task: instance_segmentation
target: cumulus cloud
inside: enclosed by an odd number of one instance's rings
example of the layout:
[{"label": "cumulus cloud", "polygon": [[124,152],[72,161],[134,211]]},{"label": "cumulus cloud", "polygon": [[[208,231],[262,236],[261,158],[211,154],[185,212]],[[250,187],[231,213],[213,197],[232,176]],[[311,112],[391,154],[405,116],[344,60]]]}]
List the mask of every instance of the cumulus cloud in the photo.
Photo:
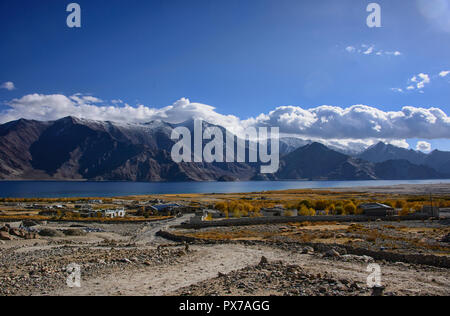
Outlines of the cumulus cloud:
[{"label": "cumulus cloud", "polygon": [[9,91],[11,91],[15,89],[15,86],[13,82],[5,82],[0,85],[0,89],[5,89]]},{"label": "cumulus cloud", "polygon": [[263,113],[256,117],[249,118],[244,120],[234,115],[225,115],[218,113],[213,106],[192,102],[188,99],[183,98],[168,106],[161,108],[148,107],[144,105],[132,106],[125,103],[110,105],[98,98],[79,94],[70,96],[58,94],[53,95],[31,94],[7,102],[8,109],[0,112],[0,123],[22,118],[41,120],[54,120],[67,116],[73,116],[86,119],[109,121],[142,123],[154,120],[161,120],[171,123],[181,123],[190,119],[199,118],[214,124],[223,126],[237,134],[241,133],[246,127],[279,127],[282,134],[325,142],[336,147],[360,149],[371,145],[381,140],[390,143],[394,143],[402,147],[407,147],[406,139],[414,138],[431,139],[443,138],[448,139],[450,135],[450,119],[444,111],[438,108],[421,108],[407,106],[398,111],[385,111],[366,105],[356,105],[345,108],[326,105],[308,109],[297,106],[281,106],[268,113]]},{"label": "cumulus cloud", "polygon": [[439,74],[440,77],[446,77],[449,73],[450,75],[450,71],[441,71]]},{"label": "cumulus cloud", "polygon": [[431,150],[431,144],[427,142],[423,141],[419,141],[418,143],[417,141],[416,150],[418,150],[424,152],[430,152]]},{"label": "cumulus cloud", "polygon": [[169,106],[159,109],[141,105],[134,107],[122,101],[113,100],[110,105],[106,105],[104,101],[96,97],[77,94],[71,96],[67,96],[59,94],[50,95],[36,94],[31,94],[9,101],[4,104],[10,108],[0,112],[0,124],[21,118],[40,120],[55,120],[67,116],[73,116],[81,118],[106,121],[129,122],[141,123],[153,120],[162,120],[172,123],[180,123],[193,118],[201,118],[215,124],[227,126],[242,127],[242,124],[237,117],[230,115],[223,115],[216,112],[214,107],[198,103],[191,103],[189,99],[183,98]]},{"label": "cumulus cloud", "polygon": [[390,139],[429,138],[448,138],[450,134],[450,119],[445,112],[438,108],[431,108],[403,107],[401,111],[392,111],[386,112],[376,108],[364,105],[356,105],[346,108],[331,106],[322,106],[306,110],[300,107],[292,106],[279,107],[266,115],[260,115],[256,120],[257,125],[280,126],[280,130],[287,133],[295,133],[307,136],[324,138],[355,139],[381,138]]}]

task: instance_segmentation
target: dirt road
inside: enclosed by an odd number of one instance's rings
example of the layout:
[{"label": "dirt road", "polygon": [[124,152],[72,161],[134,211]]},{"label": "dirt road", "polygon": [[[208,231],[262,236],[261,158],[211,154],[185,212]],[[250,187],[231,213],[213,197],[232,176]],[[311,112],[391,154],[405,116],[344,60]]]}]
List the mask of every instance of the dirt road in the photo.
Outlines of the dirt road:
[{"label": "dirt road", "polygon": [[154,245],[171,243],[169,241],[160,237],[156,236],[156,233],[161,230],[169,231],[170,226],[175,226],[179,225],[184,222],[189,221],[193,214],[188,214],[177,218],[164,221],[151,222],[147,224],[143,227],[141,231],[131,238],[131,242],[135,242],[137,245],[152,244]]},{"label": "dirt road", "polygon": [[[248,266],[257,264],[263,255],[270,260],[281,260],[287,263],[298,265],[310,273],[329,273],[337,278],[351,280],[365,286],[368,273],[366,263],[345,262],[328,260],[317,256],[294,253],[266,246],[250,246],[224,244],[218,245],[192,246],[194,251],[183,258],[178,264],[131,270],[127,270],[119,275],[107,275],[93,279],[83,280],[80,288],[65,288],[51,294],[60,295],[167,295],[181,288],[216,277],[219,273],[228,273]],[[447,270],[429,267],[418,270],[413,266],[402,264],[381,264],[382,274],[382,283],[389,291],[399,295],[450,295],[450,276]]]}]

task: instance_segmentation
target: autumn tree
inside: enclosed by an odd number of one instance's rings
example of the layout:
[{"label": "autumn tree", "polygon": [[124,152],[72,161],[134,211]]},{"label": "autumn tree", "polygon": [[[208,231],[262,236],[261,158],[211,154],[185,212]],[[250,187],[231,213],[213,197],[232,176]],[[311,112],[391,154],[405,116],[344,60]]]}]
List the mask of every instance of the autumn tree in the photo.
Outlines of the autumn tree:
[{"label": "autumn tree", "polygon": [[344,205],[344,210],[346,214],[355,214],[356,210],[356,207],[354,203],[352,202],[348,202],[348,203]]}]

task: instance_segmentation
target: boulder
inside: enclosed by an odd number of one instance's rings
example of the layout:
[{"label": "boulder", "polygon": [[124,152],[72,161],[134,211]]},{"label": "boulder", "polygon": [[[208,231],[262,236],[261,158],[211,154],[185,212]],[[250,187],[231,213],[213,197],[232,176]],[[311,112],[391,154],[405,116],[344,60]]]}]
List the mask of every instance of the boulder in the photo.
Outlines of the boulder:
[{"label": "boulder", "polygon": [[40,229],[39,234],[40,236],[49,237],[64,237],[64,234],[61,232],[53,229],[45,228],[41,230]]},{"label": "boulder", "polygon": [[0,231],[0,240],[3,240],[8,241],[13,240],[12,236],[8,233],[4,231]]},{"label": "boulder", "polygon": [[8,226],[10,228],[20,228],[22,225],[22,221],[18,222],[10,222],[7,224],[5,225]]},{"label": "boulder", "polygon": [[259,265],[264,265],[268,264],[268,259],[264,256],[262,256],[260,260]]},{"label": "boulder", "polygon": [[23,226],[28,227],[32,227],[38,225],[38,223],[36,221],[32,220],[24,220],[23,222]]},{"label": "boulder", "polygon": [[341,256],[336,250],[332,249],[331,249],[327,251],[324,256],[326,257],[330,257],[337,258]]},{"label": "boulder", "polygon": [[28,232],[30,233],[26,233],[24,238],[28,240],[35,239],[39,238],[38,237],[38,234],[33,232]]},{"label": "boulder", "polygon": [[341,257],[343,261],[348,261],[346,262],[353,261],[362,262],[367,263],[374,262],[374,259],[371,257],[365,255],[361,256],[349,254],[345,254],[347,255],[342,255],[342,257]]},{"label": "boulder", "polygon": [[313,254],[314,252],[314,248],[310,247],[311,246],[307,246],[303,248],[302,253],[303,254]]},{"label": "boulder", "polygon": [[22,230],[17,228],[12,228],[11,230],[10,228],[9,234],[15,236],[22,238],[24,238],[26,233]]},{"label": "boulder", "polygon": [[88,234],[83,230],[79,229],[67,229],[69,230],[64,230],[63,233],[67,236],[84,236]]}]

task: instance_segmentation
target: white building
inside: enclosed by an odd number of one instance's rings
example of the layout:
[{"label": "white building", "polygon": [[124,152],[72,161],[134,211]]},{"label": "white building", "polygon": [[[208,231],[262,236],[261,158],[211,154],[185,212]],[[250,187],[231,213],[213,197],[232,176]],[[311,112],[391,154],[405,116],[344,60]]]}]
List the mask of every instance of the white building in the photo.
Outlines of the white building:
[{"label": "white building", "polygon": [[102,217],[107,218],[115,218],[120,217],[122,218],[126,216],[126,211],[122,208],[123,209],[109,210],[93,210],[89,211],[89,217],[98,217],[96,216],[100,213]]}]

